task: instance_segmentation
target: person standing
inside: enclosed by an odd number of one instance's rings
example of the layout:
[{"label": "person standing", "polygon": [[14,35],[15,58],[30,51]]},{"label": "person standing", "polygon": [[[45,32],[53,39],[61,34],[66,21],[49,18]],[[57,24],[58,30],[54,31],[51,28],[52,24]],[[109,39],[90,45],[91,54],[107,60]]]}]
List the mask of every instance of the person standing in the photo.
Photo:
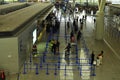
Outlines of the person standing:
[{"label": "person standing", "polygon": [[95,24],[96,20],[94,17],[94,22]]},{"label": "person standing", "polygon": [[69,29],[70,28],[69,21],[67,21],[67,28]]},{"label": "person standing", "polygon": [[70,53],[71,44],[69,42],[68,44],[65,48],[65,55],[69,55]]},{"label": "person standing", "polygon": [[97,57],[96,62],[96,66],[99,66],[100,64],[100,60],[98,56]]},{"label": "person standing", "polygon": [[56,44],[56,51],[59,55],[59,49],[60,43],[57,39]]},{"label": "person standing", "polygon": [[91,57],[91,65],[93,65],[95,55],[93,50],[92,52]]},{"label": "person standing", "polygon": [[57,50],[56,40],[54,40],[52,48],[53,48],[53,52],[55,56],[56,54],[56,48]]},{"label": "person standing", "polygon": [[70,40],[71,42],[73,35],[74,37],[74,34],[73,29],[70,34]]},{"label": "person standing", "polygon": [[77,40],[80,40],[81,36],[81,34],[82,34],[80,30],[79,29],[77,36]]},{"label": "person standing", "polygon": [[103,54],[105,52],[101,51],[100,55],[99,53],[98,55],[100,62],[100,66],[102,64]]}]

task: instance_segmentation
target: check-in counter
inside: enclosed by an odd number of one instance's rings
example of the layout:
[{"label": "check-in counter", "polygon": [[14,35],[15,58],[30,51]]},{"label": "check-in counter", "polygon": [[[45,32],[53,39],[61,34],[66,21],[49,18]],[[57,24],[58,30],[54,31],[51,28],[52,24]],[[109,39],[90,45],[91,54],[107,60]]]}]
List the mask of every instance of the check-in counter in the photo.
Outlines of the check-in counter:
[{"label": "check-in counter", "polygon": [[[33,37],[36,37],[34,36],[33,35],[35,30],[38,30],[36,28],[37,23],[36,22],[38,19],[41,20],[45,19],[49,12],[51,12],[51,10],[53,6],[49,3],[37,3],[35,4],[30,6],[16,11],[10,13],[5,15],[0,15],[0,46],[0,50],[2,54],[0,56],[0,69],[2,65],[2,69],[6,69],[8,70],[10,74],[14,74],[19,73],[19,72],[23,67],[25,65],[23,65],[26,60],[30,54],[32,49],[31,48],[33,44]],[[43,34],[45,30],[43,32],[40,32]],[[40,36],[39,39],[41,38]],[[45,27],[43,28],[45,29]]]},{"label": "check-in counter", "polygon": [[34,17],[35,19],[35,17],[40,15],[40,16],[44,15],[47,8],[51,8],[52,5],[49,3],[43,3],[45,4],[40,3],[36,3],[36,4],[25,8],[21,9],[5,15],[1,16],[0,17],[0,24],[1,22],[0,27],[0,31],[1,35],[0,33],[1,36],[3,31],[4,35],[6,31],[9,32],[15,32],[13,31],[18,32],[15,30],[19,30],[22,26],[23,28],[23,24],[24,25],[31,20],[33,20]]}]

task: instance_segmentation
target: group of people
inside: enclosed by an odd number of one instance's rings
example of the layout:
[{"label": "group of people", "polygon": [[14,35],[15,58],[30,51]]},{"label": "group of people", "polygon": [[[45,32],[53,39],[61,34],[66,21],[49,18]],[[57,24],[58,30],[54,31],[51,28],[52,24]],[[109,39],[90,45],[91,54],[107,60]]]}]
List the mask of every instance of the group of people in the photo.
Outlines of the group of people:
[{"label": "group of people", "polygon": [[48,33],[52,32],[53,33],[59,32],[60,24],[60,23],[56,16],[55,17],[55,13],[53,13],[49,14],[49,16],[47,18],[46,33],[47,32]]},{"label": "group of people", "polygon": [[75,40],[75,37],[74,33],[75,32],[71,31],[70,36],[70,42],[73,43],[75,42],[76,38],[77,40],[77,41],[81,39],[82,34],[80,30],[77,32],[77,35]]},{"label": "group of people", "polygon": [[[80,39],[82,35],[83,26],[84,22],[87,18],[87,15],[83,15],[83,17],[79,19],[80,24],[80,28],[78,28],[78,18],[73,20],[73,27],[71,27],[71,31],[72,30],[70,34],[70,39],[72,43],[73,41],[74,39],[75,41],[75,35],[73,35],[77,33],[76,39],[78,40],[76,41],[80,40]],[[67,22],[67,26],[69,29],[70,26],[70,24],[69,26],[70,22]]]},{"label": "group of people", "polygon": [[103,53],[105,52],[101,51],[97,56],[95,60],[95,57],[94,50],[91,55],[91,65],[96,65],[97,66],[102,65]]},{"label": "group of people", "polygon": [[59,51],[60,43],[58,40],[53,39],[49,41],[49,46],[48,44],[49,48],[49,51],[53,53],[55,55],[59,55]]}]

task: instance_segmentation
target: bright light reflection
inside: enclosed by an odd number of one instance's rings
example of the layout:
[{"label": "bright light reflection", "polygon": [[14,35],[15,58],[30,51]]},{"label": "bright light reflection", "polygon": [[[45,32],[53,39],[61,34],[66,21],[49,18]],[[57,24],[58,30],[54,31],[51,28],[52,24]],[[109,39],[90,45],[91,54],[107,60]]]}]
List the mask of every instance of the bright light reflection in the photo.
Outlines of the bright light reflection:
[{"label": "bright light reflection", "polygon": [[91,23],[93,22],[92,18],[88,17],[87,16],[87,20],[90,24]]},{"label": "bright light reflection", "polygon": [[[71,65],[67,65],[67,63],[65,59],[64,60],[65,56],[64,53],[65,55],[64,51],[62,57],[64,59],[61,59],[61,63],[60,68],[61,69],[63,70],[60,70],[60,80],[64,80],[68,79],[73,80],[73,70],[71,69],[73,69]],[[65,69],[65,64],[66,66],[66,77],[65,74],[65,70],[62,69]],[[70,62],[71,62],[71,61],[70,60]],[[63,66],[63,64],[64,64],[64,65]]]}]

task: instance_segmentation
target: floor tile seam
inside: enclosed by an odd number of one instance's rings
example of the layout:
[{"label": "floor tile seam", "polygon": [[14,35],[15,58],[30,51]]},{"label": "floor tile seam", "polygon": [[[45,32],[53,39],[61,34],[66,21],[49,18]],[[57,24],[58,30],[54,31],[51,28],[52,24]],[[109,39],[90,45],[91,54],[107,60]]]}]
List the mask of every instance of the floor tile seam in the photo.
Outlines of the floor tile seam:
[{"label": "floor tile seam", "polygon": [[103,39],[106,44],[113,52],[120,61],[120,57],[117,53],[108,42],[104,39]]},{"label": "floor tile seam", "polygon": [[[118,52],[120,52],[119,50],[119,46],[118,43],[115,43],[115,44],[111,44],[114,43],[114,41],[113,40],[110,40],[110,37],[109,37],[109,42],[108,39],[105,38],[106,41],[111,45],[114,45],[114,48],[117,50],[116,52],[118,51]],[[115,42],[116,42],[116,41]],[[116,45],[117,44],[117,45]]]},{"label": "floor tile seam", "polygon": [[[66,66],[66,72],[64,71],[60,72],[61,76],[60,78],[62,78],[63,74],[62,73],[64,73],[64,75],[68,75],[66,76],[68,77],[72,75],[69,75],[74,73],[71,71],[71,74],[69,71],[69,69],[68,71]],[[64,68],[65,68],[65,67],[64,66]],[[65,77],[65,76],[64,76],[64,77]]]}]

